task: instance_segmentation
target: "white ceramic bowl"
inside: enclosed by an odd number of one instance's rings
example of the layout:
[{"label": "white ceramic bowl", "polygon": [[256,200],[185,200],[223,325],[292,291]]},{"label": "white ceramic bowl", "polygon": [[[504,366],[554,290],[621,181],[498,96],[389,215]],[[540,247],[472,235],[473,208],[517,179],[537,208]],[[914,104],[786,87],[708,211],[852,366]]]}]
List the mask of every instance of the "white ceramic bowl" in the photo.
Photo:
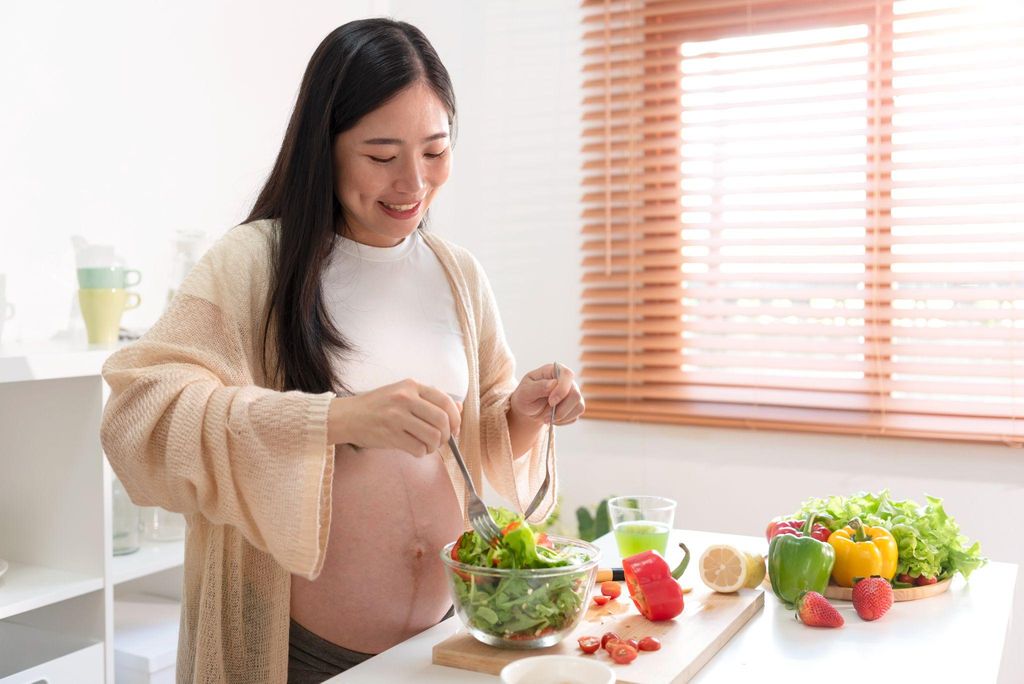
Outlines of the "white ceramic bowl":
[{"label": "white ceramic bowl", "polygon": [[509,664],[501,670],[500,677],[503,684],[613,684],[616,680],[614,673],[608,665],[587,656],[547,655],[523,658]]}]

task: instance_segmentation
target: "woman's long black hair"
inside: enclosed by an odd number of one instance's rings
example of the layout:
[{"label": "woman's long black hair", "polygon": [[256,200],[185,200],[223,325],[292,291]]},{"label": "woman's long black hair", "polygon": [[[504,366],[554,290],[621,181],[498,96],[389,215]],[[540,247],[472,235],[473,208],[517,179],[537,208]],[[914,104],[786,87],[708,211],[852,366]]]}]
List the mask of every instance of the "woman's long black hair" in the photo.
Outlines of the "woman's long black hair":
[{"label": "woman's long black hair", "polygon": [[[264,219],[279,220],[279,237],[272,255],[273,264],[266,318],[263,323],[263,369],[268,378],[285,389],[316,393],[345,390],[343,381],[335,375],[330,362],[331,354],[343,354],[352,349],[326,313],[320,279],[339,227],[344,232],[341,207],[335,196],[333,145],[335,138],[411,84],[424,81],[447,109],[451,126],[455,125],[455,99],[448,72],[424,34],[408,23],[381,18],[352,21],[332,31],[318,46],[306,69],[296,103],[277,160],[246,222]],[[267,357],[267,339],[272,334],[276,341],[277,359]]]}]

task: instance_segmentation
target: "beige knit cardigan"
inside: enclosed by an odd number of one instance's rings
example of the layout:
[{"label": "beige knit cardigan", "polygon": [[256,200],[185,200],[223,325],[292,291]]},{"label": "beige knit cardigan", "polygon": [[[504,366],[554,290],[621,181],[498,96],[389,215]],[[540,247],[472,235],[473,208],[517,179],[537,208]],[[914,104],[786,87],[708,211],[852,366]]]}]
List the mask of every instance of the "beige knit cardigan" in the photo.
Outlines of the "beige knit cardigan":
[{"label": "beige knit cardigan", "polygon": [[[286,682],[291,572],[313,580],[323,567],[331,517],[334,446],[327,444],[327,415],[332,393],[283,392],[265,377],[260,361],[263,323],[271,268],[270,248],[279,228],[277,221],[259,221],[233,228],[200,260],[163,316],[141,339],[110,356],[102,372],[113,391],[103,413],[101,440],[110,463],[134,501],[185,513],[188,521],[177,671],[177,682]],[[520,459],[513,459],[506,420],[509,395],[515,387],[514,361],[506,343],[492,292],[480,265],[468,252],[426,232],[422,236],[443,265],[457,303],[469,369],[469,389],[463,408],[460,446],[478,489],[484,472],[495,491],[522,511],[538,488],[545,470],[538,444]],[[447,447],[441,454],[465,517],[466,487]],[[542,520],[552,509],[557,487],[553,486],[532,519]]]}]

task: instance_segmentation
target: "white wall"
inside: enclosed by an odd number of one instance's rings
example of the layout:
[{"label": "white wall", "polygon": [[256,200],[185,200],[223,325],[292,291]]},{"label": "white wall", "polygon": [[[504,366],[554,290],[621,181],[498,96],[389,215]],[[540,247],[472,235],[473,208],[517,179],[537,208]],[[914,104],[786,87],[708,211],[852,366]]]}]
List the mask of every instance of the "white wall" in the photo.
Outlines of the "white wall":
[{"label": "white wall", "polygon": [[202,230],[212,240],[245,217],[277,152],[304,68],[315,47],[329,31],[348,20],[377,13],[382,5],[376,0],[305,0],[301,3],[234,0],[63,2],[0,2],[0,273],[7,273],[7,297],[17,305],[17,313],[4,330],[4,343],[48,338],[71,327],[81,332],[80,318],[74,315],[75,267],[70,235],[81,234],[92,242],[114,244],[130,265],[143,270],[142,308],[125,314],[122,324],[128,328],[151,325],[165,305],[175,229]]},{"label": "white wall", "polygon": [[[452,73],[460,105],[461,129],[452,180],[434,206],[434,230],[472,249],[488,271],[500,305],[508,337],[523,371],[554,359],[575,365],[579,363],[580,224],[579,205],[580,30],[575,0],[470,3],[391,0],[392,14],[420,26],[431,39]],[[591,505],[613,493],[658,493],[678,499],[677,524],[682,527],[761,535],[768,518],[794,510],[807,497],[889,488],[895,496],[922,500],[925,493],[942,497],[966,534],[981,541],[986,554],[996,560],[1024,564],[1024,549],[1016,518],[1024,508],[1024,452],[1004,447],[940,442],[585,421],[558,431],[563,514],[571,520],[577,505]],[[1024,681],[1024,661],[1018,648],[1007,648],[1001,679],[1004,683]],[[1009,645],[1024,643],[1024,587],[1018,587]]]},{"label": "white wall", "polygon": [[[203,229],[212,239],[243,218],[273,160],[307,60],[322,36],[348,19],[384,12],[420,25],[434,43],[453,75],[462,118],[453,176],[433,211],[433,230],[470,248],[486,266],[500,303],[509,340],[524,370],[554,360],[579,365],[579,27],[575,0],[459,1],[382,0],[278,2],[76,3],[0,3],[0,272],[8,275],[8,297],[18,304],[18,316],[6,327],[4,341],[46,339],[68,327],[75,286],[70,234],[116,244],[131,264],[144,270],[143,308],[126,315],[124,325],[144,327],[157,318],[164,300],[173,230]],[[1024,453],[1004,448],[909,440],[855,438],[585,421],[558,431],[565,514],[612,493],[655,492],[678,498],[680,526],[759,535],[767,518],[794,508],[807,496],[889,487],[897,496],[920,498],[925,492],[945,497],[949,509],[993,559],[1024,563],[1016,517],[1024,507]],[[1005,661],[1002,682],[1024,681],[1024,659],[1017,648]],[[1024,642],[1024,589],[1018,589],[1011,644]]]}]

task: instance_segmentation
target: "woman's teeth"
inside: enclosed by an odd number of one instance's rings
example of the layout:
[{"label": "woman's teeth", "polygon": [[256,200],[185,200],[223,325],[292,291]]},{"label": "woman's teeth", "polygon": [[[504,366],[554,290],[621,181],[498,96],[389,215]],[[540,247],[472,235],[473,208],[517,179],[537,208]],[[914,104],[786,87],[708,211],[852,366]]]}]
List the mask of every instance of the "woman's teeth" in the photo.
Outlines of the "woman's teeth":
[{"label": "woman's teeth", "polygon": [[417,206],[419,202],[408,204],[390,204],[385,202],[381,202],[384,206],[394,211],[399,212],[405,212],[410,210]]}]

